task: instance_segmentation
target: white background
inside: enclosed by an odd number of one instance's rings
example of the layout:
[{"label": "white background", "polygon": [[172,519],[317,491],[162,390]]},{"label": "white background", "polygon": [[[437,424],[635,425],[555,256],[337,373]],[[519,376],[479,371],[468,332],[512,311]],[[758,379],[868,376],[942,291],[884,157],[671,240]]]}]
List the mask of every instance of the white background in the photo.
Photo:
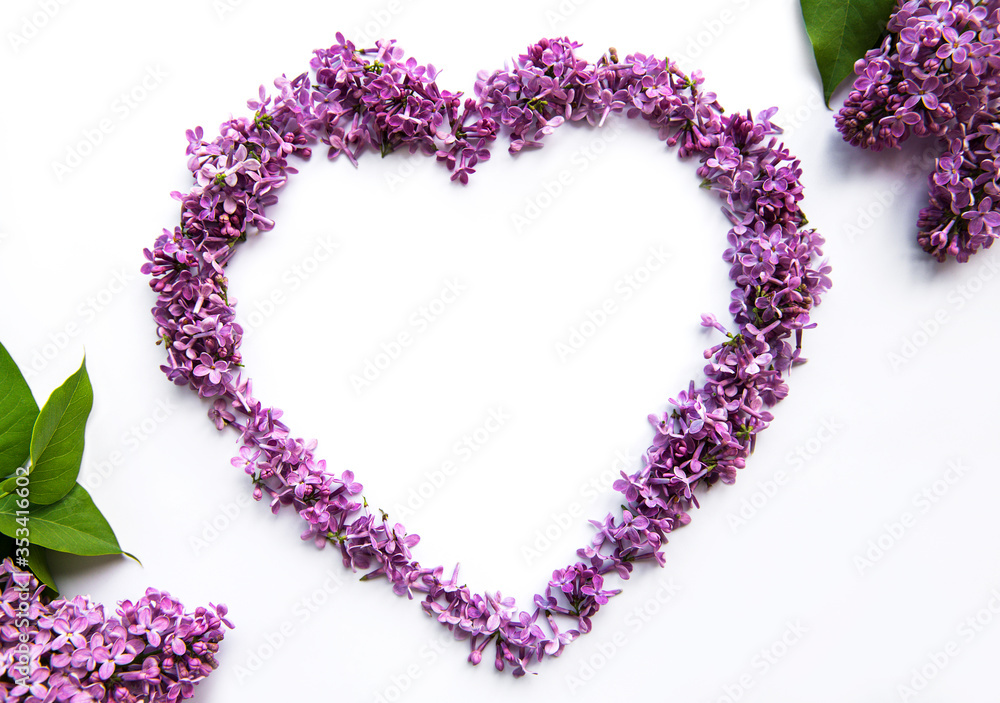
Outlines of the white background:
[{"label": "white background", "polygon": [[[915,244],[915,219],[926,198],[925,143],[889,155],[853,151],[836,134],[794,0],[619,4],[597,0],[557,3],[354,2],[48,2],[6,0],[1,11],[4,145],[0,336],[42,401],[86,356],[96,396],[82,479],[140,566],[124,559],[54,559],[53,569],[66,594],[86,593],[107,604],[139,596],[149,584],[169,591],[189,606],[225,601],[237,626],[224,641],[220,669],[198,688],[196,701],[257,701],[313,696],[355,701],[606,699],[640,694],[677,701],[996,701],[999,591],[996,442],[998,251],[987,251],[965,266],[933,263]],[[570,35],[593,61],[608,47],[675,57],[684,69],[699,68],[730,111],[780,106],[790,148],[803,159],[809,221],[827,237],[834,284],[804,341],[809,363],[791,374],[791,392],[736,485],[709,491],[691,525],[671,539],[666,569],[642,568],[595,621],[595,630],[523,681],[466,664],[467,647],[381,583],[358,584],[336,554],[299,541],[299,520],[251,502],[243,474],[229,466],[236,435],[216,433],[205,404],[162,377],[141,253],[178,215],[169,191],[189,188],[183,130],[201,124],[209,134],[277,75],[303,72],[314,47],[331,45],[336,33],[395,37],[409,54],[444,69],[441,85],[470,93],[476,70],[493,69],[543,35]],[[282,408],[296,435],[316,438],[332,470],[354,469],[368,498],[424,538],[415,554],[425,563],[462,564],[464,578],[475,590],[499,589],[525,604],[592,534],[587,522],[618,505],[609,485],[619,467],[631,473],[653,434],[645,419],[701,373],[703,349],[719,340],[698,326],[701,311],[726,315],[725,221],[692,172],[644,126],[620,123],[603,131],[564,126],[539,150],[511,160],[502,143],[465,189],[430,159],[364,157],[358,170],[318,152],[272,210],[277,229],[247,244],[229,271],[242,320],[259,322],[243,347],[258,398]],[[407,331],[413,342],[360,393],[350,382],[387,342]],[[617,309],[576,354],[562,359],[556,349],[609,296]],[[410,323],[450,280],[465,289],[424,332]],[[498,409],[507,419],[472,453],[456,447]],[[651,247],[667,252],[667,265],[644,272]],[[543,195],[564,170],[571,182],[554,200]],[[433,483],[446,461],[456,462],[453,475]],[[282,302],[271,311],[262,303],[277,290]],[[627,300],[628,277],[645,279]],[[511,216],[534,215],[519,232]]]}]

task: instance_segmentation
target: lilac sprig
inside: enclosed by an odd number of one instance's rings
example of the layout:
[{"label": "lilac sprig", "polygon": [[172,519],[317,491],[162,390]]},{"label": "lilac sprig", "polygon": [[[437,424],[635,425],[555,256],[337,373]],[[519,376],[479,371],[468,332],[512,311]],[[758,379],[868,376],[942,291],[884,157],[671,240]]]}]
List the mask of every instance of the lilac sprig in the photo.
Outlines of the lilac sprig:
[{"label": "lilac sprig", "polygon": [[996,136],[1000,126],[1000,0],[957,2],[950,0],[912,0],[898,4],[887,25],[887,34],[879,47],[868,52],[855,66],[856,78],[853,89],[836,119],[838,129],[851,144],[874,150],[895,148],[912,135],[937,137],[946,147],[929,179],[930,205],[920,212],[918,241],[925,250],[941,262],[950,256],[964,262],[980,248],[988,248],[1000,234],[1000,197],[996,164],[1000,155],[1000,141]]},{"label": "lilac sprig", "polygon": [[[115,703],[163,702],[170,703],[192,697],[194,687],[218,666],[215,655],[224,636],[224,627],[232,628],[225,605],[202,607],[188,613],[170,594],[150,588],[137,602],[121,601],[114,616],[105,616],[104,607],[84,597],[50,600],[45,594],[45,587],[29,572],[16,568],[8,557],[0,567],[0,701],[22,701],[26,703],[49,703],[56,701]],[[20,604],[28,603],[27,611]]]},{"label": "lilac sprig", "polygon": [[[523,675],[532,663],[558,654],[581,634],[591,630],[593,617],[619,590],[608,585],[609,578],[628,579],[638,561],[664,563],[663,548],[671,531],[688,523],[699,490],[718,482],[732,483],[771,417],[767,409],[786,395],[785,374],[800,358],[801,332],[811,327],[810,312],[830,285],[821,255],[822,238],[804,225],[799,164],[776,139],[781,130],[769,121],[774,111],[725,115],[714,94],[702,90],[702,76],[683,74],[672,62],[637,53],[621,59],[613,49],[593,65],[575,55],[579,45],[566,39],[542,39],[502,71],[478,74],[475,101],[438,89],[435,69],[405,58],[394,42],[378,41],[374,49],[359,50],[338,34],[335,46],[315,52],[310,75],[276,80],[277,95],[249,102],[254,115],[224,122],[219,137],[206,142],[202,128],[189,132],[188,154],[196,185],[182,195],[180,225],[158,238],[143,269],[158,297],[153,313],[168,358],[162,369],[172,381],[214,401],[209,413],[218,428],[236,428],[243,445],[233,463],[248,474],[256,500],[268,499],[273,512],[291,506],[305,521],[302,539],[338,548],[345,566],[363,572],[363,580],[386,579],[396,594],[420,598],[425,611],[470,645],[469,662],[480,663],[488,646],[494,647],[496,668]],[[243,332],[229,298],[224,270],[237,246],[251,232],[271,229],[266,210],[293,169],[287,159],[293,154],[307,158],[317,138],[353,162],[367,149],[387,153],[403,147],[434,155],[453,172],[452,179],[465,183],[501,129],[508,133],[511,153],[542,145],[544,137],[569,120],[601,124],[612,112],[643,118],[683,157],[698,157],[703,185],[718,194],[733,225],[728,235],[734,333],[709,315],[702,320],[726,338],[706,352],[705,383],[680,392],[668,412],[649,417],[657,432],[641,470],[614,483],[625,499],[621,513],[594,522],[598,535],[577,553],[580,560],[556,571],[527,611],[499,593],[476,594],[459,581],[458,570],[422,566],[411,554],[420,538],[370,508],[352,471],[335,476],[315,454],[316,442],[294,438],[276,410],[256,400],[239,352]]]},{"label": "lilac sprig", "polygon": [[497,125],[489,116],[481,113],[475,101],[461,99],[462,95],[440,90],[435,81],[438,71],[431,65],[419,65],[413,58],[403,62],[403,51],[392,42],[380,42],[374,49],[358,49],[338,32],[336,45],[327,50],[317,50],[310,64],[317,78],[312,93],[314,119],[309,125],[311,129],[323,134],[322,141],[329,146],[329,159],[343,154],[356,166],[358,156],[367,148],[378,150],[383,157],[405,146],[411,154],[418,150],[427,155],[434,155],[454,172],[451,179],[467,183],[478,162],[490,159],[488,145],[496,138]]}]

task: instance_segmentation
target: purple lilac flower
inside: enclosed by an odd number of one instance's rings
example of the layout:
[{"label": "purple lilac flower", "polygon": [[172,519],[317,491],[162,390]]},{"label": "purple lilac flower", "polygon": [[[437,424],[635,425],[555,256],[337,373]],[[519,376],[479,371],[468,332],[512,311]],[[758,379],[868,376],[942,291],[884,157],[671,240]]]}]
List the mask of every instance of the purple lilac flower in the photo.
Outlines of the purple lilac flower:
[{"label": "purple lilac flower", "polygon": [[[114,616],[105,616],[104,607],[83,597],[51,600],[45,595],[45,588],[33,575],[14,566],[9,558],[0,565],[0,701],[22,701],[26,703],[49,703],[53,701],[144,702],[171,702],[192,697],[194,686],[219,666],[215,658],[226,627],[231,628],[225,605],[199,607],[193,612],[185,612],[182,605],[165,592],[149,589],[136,603],[121,601]],[[24,594],[28,594],[29,612],[19,610]],[[23,670],[22,653],[26,653],[27,671]]]},{"label": "purple lilac flower", "polygon": [[896,148],[911,135],[937,137],[946,147],[929,179],[930,205],[920,212],[918,241],[929,254],[942,261],[950,256],[964,262],[980,248],[988,248],[1000,233],[996,192],[999,187],[995,167],[1000,149],[1000,140],[990,138],[1000,127],[1000,0],[957,2],[950,0],[912,0],[899,3],[890,19],[883,43],[856,63],[854,88],[837,116],[837,127],[849,143],[871,149]]},{"label": "purple lilac flower", "polygon": [[[506,69],[478,74],[473,99],[438,88],[435,69],[406,58],[393,41],[360,50],[338,33],[336,45],[315,52],[310,74],[276,80],[274,96],[263,91],[247,104],[255,115],[225,121],[218,137],[208,142],[201,127],[188,132],[189,167],[196,183],[187,194],[173,194],[181,204],[180,224],[158,238],[143,268],[157,297],[153,315],[168,357],[163,369],[170,380],[214,401],[210,415],[218,427],[235,427],[244,446],[232,463],[249,474],[256,500],[268,499],[274,512],[290,506],[306,521],[302,539],[336,547],[345,566],[363,573],[363,580],[386,579],[397,595],[421,599],[425,611],[470,644],[469,662],[480,663],[488,646],[495,648],[494,667],[523,676],[532,662],[560,654],[568,643],[591,629],[593,616],[620,590],[605,584],[612,576],[627,580],[638,562],[665,563],[663,548],[670,532],[689,523],[698,492],[718,482],[732,483],[772,416],[767,409],[786,395],[785,372],[801,360],[801,332],[812,327],[810,312],[830,286],[828,265],[819,261],[823,239],[804,225],[800,164],[778,141],[773,108],[758,114],[724,114],[713,93],[702,90],[702,75],[682,73],[673,62],[638,53],[621,58],[613,48],[595,64],[577,56],[579,45],[567,39],[544,39],[531,46]],[[614,482],[626,501],[621,513],[593,522],[598,534],[573,563],[556,571],[527,611],[500,593],[476,593],[459,581],[458,570],[422,566],[411,553],[420,538],[370,509],[352,472],[334,475],[314,455],[315,443],[293,438],[279,411],[255,399],[239,351],[243,333],[227,294],[226,265],[248,233],[273,227],[265,212],[293,172],[289,156],[308,157],[317,138],[328,147],[328,156],[356,162],[367,150],[386,154],[403,148],[434,156],[463,184],[489,156],[489,148],[502,129],[509,135],[509,152],[541,147],[554,131],[572,121],[599,125],[615,112],[646,120],[659,137],[683,156],[697,158],[703,184],[721,197],[732,226],[725,255],[734,285],[730,310],[735,326],[731,332],[710,314],[701,323],[726,337],[706,352],[705,382],[679,392],[667,412],[649,416],[656,432],[641,469]],[[136,613],[129,622],[133,636],[175,645],[150,616]],[[148,659],[134,675],[136,681],[160,681],[161,673]],[[1000,135],[983,135],[983,141],[1000,142]],[[877,70],[870,80],[885,83]]]}]

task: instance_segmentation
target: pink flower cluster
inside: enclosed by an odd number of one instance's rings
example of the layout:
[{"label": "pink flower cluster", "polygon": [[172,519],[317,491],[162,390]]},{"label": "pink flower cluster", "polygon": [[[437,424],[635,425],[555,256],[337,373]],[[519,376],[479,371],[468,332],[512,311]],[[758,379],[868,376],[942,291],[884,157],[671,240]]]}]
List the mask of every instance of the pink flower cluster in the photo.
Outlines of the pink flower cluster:
[{"label": "pink flower cluster", "polygon": [[121,601],[114,616],[105,616],[104,607],[81,596],[68,600],[50,600],[44,595],[45,587],[29,572],[19,570],[6,558],[0,568],[0,702],[48,703],[66,701],[74,703],[109,702],[135,703],[172,702],[192,697],[194,686],[218,666],[215,655],[224,636],[223,625],[231,628],[224,605],[201,607],[190,613],[167,593],[150,588],[136,603]]},{"label": "pink flower cluster", "polygon": [[[396,594],[422,598],[424,610],[470,644],[470,662],[479,664],[487,646],[494,646],[496,668],[523,675],[531,663],[560,653],[568,642],[591,629],[593,616],[620,590],[608,587],[608,577],[628,578],[637,561],[664,562],[662,548],[670,531],[687,523],[699,489],[719,481],[731,483],[771,418],[767,409],[787,394],[784,375],[800,358],[801,331],[812,326],[810,313],[830,284],[821,256],[822,237],[803,226],[799,162],[777,141],[772,109],[757,116],[723,113],[713,94],[702,90],[700,74],[685,75],[673,63],[637,53],[621,59],[613,49],[594,65],[576,56],[577,44],[565,39],[539,41],[516,59],[510,69],[478,75],[475,101],[437,89],[434,69],[406,58],[392,41],[360,50],[338,34],[336,46],[316,52],[310,74],[276,80],[277,96],[250,101],[254,115],[224,122],[220,135],[208,142],[200,128],[188,134],[194,188],[181,195],[181,224],[158,238],[143,269],[158,297],[153,313],[168,358],[163,370],[171,380],[213,400],[210,414],[219,428],[234,427],[244,443],[234,464],[248,473],[256,499],[268,498],[273,512],[290,505],[307,523],[302,538],[338,548],[346,566],[365,571],[365,579],[386,578]],[[316,443],[295,438],[281,421],[281,412],[255,399],[239,353],[242,331],[228,297],[225,267],[249,231],[271,229],[266,210],[293,169],[287,158],[308,155],[317,137],[330,146],[329,156],[355,159],[366,147],[385,153],[402,148],[433,154],[464,183],[501,129],[509,132],[511,152],[537,146],[560,124],[582,120],[599,125],[613,112],[646,119],[666,143],[699,160],[703,184],[721,197],[732,226],[725,256],[734,285],[730,310],[737,328],[730,334],[712,315],[702,321],[726,335],[725,341],[707,351],[706,382],[679,393],[670,411],[650,418],[657,433],[641,470],[614,483],[628,501],[622,514],[594,522],[598,536],[579,552],[579,561],[556,571],[527,611],[499,593],[475,593],[441,567],[424,567],[411,556],[418,537],[370,510],[351,471],[335,477],[314,454]]]}]

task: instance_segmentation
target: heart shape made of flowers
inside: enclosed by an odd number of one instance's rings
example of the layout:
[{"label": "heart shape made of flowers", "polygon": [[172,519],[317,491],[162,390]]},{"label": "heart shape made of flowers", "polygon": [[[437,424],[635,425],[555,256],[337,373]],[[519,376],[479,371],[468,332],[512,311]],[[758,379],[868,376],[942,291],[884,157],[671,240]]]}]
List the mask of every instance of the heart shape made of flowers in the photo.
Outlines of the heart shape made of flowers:
[{"label": "heart shape made of flowers", "polygon": [[[560,654],[568,643],[592,628],[592,616],[621,589],[604,588],[610,573],[627,581],[637,561],[652,560],[663,566],[666,535],[687,522],[699,488],[733,481],[772,416],[767,410],[788,394],[783,375],[800,357],[802,331],[813,326],[808,313],[830,286],[828,265],[819,261],[823,239],[804,224],[799,162],[778,141],[773,108],[756,115],[724,114],[714,94],[701,90],[701,74],[684,75],[673,62],[637,53],[621,59],[613,48],[593,65],[575,54],[580,45],[567,39],[543,39],[515,59],[511,68],[477,75],[474,99],[439,89],[434,68],[406,58],[394,41],[379,41],[372,49],[358,49],[338,32],[336,45],[316,51],[309,72],[275,80],[276,94],[247,102],[254,116],[229,119],[211,142],[200,128],[188,131],[189,168],[197,182],[188,193],[173,193],[181,203],[180,224],[158,238],[143,267],[158,298],[152,313],[168,358],[162,368],[169,379],[213,401],[209,413],[218,427],[239,430],[243,446],[233,462],[251,478],[255,500],[268,494],[273,512],[291,505],[308,524],[302,538],[339,548],[346,567],[365,570],[364,580],[386,578],[397,595],[421,594],[423,609],[471,645],[470,662],[478,665],[488,644],[494,644],[496,668],[523,675],[531,662]],[[613,483],[626,499],[621,514],[590,521],[598,531],[592,543],[578,550],[579,561],[556,571],[529,611],[497,593],[474,593],[441,567],[423,567],[410,553],[420,538],[372,512],[352,471],[335,477],[315,455],[316,443],[295,438],[280,420],[281,412],[256,400],[239,351],[243,333],[229,300],[225,268],[247,234],[273,228],[265,213],[292,172],[289,156],[309,157],[318,137],[332,159],[342,156],[353,162],[367,150],[386,154],[404,147],[436,157],[464,185],[502,131],[509,133],[511,153],[540,145],[563,122],[585,120],[597,127],[616,112],[646,119],[681,157],[698,157],[702,185],[721,196],[731,227],[725,256],[734,285],[730,310],[737,330],[731,333],[712,315],[702,315],[702,324],[727,336],[706,352],[705,382],[678,392],[672,412],[649,416],[656,433],[640,470]]]}]

